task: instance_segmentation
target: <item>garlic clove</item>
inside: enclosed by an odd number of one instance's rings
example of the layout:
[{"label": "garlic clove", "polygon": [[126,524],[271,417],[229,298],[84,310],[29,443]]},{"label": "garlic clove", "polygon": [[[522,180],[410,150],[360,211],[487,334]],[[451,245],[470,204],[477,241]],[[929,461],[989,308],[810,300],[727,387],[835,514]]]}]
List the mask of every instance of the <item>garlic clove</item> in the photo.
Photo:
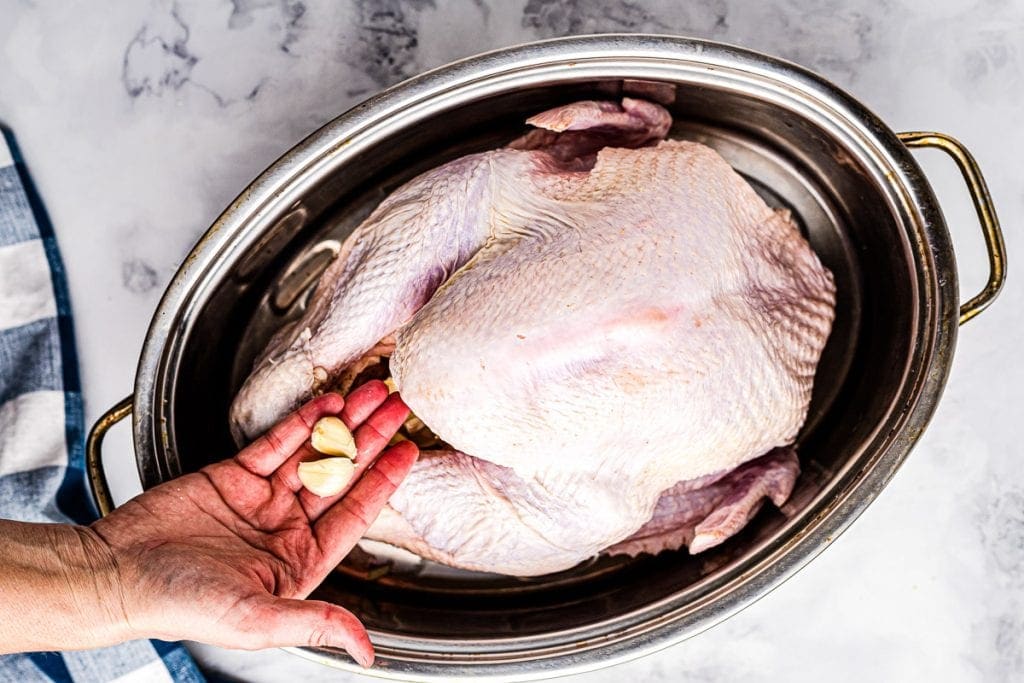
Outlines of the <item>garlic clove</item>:
[{"label": "garlic clove", "polygon": [[357,450],[352,433],[338,417],[329,416],[320,419],[314,426],[311,436],[311,445],[317,451],[326,455],[343,456],[353,460],[357,455]]},{"label": "garlic clove", "polygon": [[353,461],[345,457],[332,457],[314,461],[299,463],[297,470],[298,477],[304,487],[319,497],[327,497],[337,495],[348,485],[354,475],[355,467]]}]

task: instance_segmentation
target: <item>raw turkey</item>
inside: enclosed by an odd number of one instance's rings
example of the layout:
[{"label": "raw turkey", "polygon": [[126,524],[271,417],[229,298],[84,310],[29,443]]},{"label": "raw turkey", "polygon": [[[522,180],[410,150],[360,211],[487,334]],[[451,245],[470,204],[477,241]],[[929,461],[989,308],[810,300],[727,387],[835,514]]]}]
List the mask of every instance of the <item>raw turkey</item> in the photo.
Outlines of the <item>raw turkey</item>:
[{"label": "raw turkey", "polygon": [[785,211],[772,210],[714,150],[698,143],[665,139],[672,119],[664,107],[626,98],[621,103],[585,101],[556,108],[528,119],[535,129],[504,148],[463,157],[416,177],[395,191],[354,231],[321,281],[303,319],[276,336],[237,396],[231,411],[232,429],[239,440],[251,439],[310,397],[385,354],[402,399],[448,447],[425,453],[367,535],[456,567],[525,576],[561,571],[601,552],[639,554],[688,546],[692,553],[710,548],[742,529],[766,498],[782,506],[800,470],[792,444],[806,416],[816,368],[834,316],[834,282]]}]

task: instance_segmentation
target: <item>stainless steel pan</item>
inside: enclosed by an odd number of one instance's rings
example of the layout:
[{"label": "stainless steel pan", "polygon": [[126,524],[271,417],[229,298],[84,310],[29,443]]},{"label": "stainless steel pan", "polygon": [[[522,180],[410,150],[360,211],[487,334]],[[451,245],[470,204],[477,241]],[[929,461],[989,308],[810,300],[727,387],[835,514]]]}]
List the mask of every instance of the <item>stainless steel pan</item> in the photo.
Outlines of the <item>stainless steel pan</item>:
[{"label": "stainless steel pan", "polygon": [[[111,507],[98,463],[101,440],[108,427],[131,412],[140,478],[147,488],[233,452],[226,419],[228,402],[272,329],[301,312],[309,289],[343,238],[387,192],[415,174],[465,153],[496,147],[522,132],[528,114],[579,98],[615,98],[628,94],[664,96],[677,121],[671,136],[702,141],[718,149],[772,205],[789,207],[838,283],[836,326],[819,368],[809,419],[798,440],[804,471],[790,502],[780,511],[764,510],[742,534],[714,551],[692,558],[683,552],[634,559],[600,559],[558,575],[522,580],[447,570],[425,563],[372,568],[354,558],[325,582],[317,596],[345,604],[364,619],[379,653],[377,673],[405,679],[473,675],[526,679],[591,669],[643,655],[696,634],[764,595],[824,549],[877,496],[915,444],[934,410],[949,371],[958,326],[981,312],[996,297],[1004,278],[1004,251],[998,223],[978,167],[961,143],[938,133],[894,133],[862,105],[823,79],[789,63],[730,46],[671,36],[604,35],[544,42],[493,52],[446,66],[392,88],[336,118],[281,158],[240,195],[196,245],[166,290],[152,321],[139,362],[134,394],[98,420],[89,440],[90,469],[102,510]],[[908,147],[935,147],[949,153],[968,183],[987,244],[991,271],[984,290],[960,305],[954,256],[939,205]],[[354,667],[342,652],[301,648],[298,653],[333,666]]]}]

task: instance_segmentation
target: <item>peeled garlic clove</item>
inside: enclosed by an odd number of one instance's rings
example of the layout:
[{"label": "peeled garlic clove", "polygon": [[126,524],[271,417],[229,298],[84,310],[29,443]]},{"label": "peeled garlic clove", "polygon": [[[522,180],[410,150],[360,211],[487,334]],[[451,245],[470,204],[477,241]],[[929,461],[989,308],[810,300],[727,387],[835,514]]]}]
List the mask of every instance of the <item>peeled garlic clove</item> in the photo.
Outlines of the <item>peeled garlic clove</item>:
[{"label": "peeled garlic clove", "polygon": [[322,418],[315,423],[311,436],[311,445],[317,451],[327,455],[344,456],[353,460],[357,454],[357,449],[352,434],[340,418],[331,416]]},{"label": "peeled garlic clove", "polygon": [[297,470],[298,477],[304,487],[319,497],[329,497],[340,493],[351,480],[354,474],[355,466],[351,459],[344,457],[332,457],[314,461],[299,463]]}]

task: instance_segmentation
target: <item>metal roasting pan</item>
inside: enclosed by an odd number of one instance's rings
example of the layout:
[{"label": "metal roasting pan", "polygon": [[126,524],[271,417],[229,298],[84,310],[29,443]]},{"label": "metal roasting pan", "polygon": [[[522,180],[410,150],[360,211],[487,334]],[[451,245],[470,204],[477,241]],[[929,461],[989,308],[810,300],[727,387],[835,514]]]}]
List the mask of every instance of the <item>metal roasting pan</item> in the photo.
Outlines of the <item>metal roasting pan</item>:
[{"label": "metal roasting pan", "polygon": [[[358,551],[313,594],[346,606],[364,619],[379,655],[373,674],[406,680],[472,676],[527,680],[599,668],[650,653],[701,632],[764,595],[817,555],[871,503],[899,467],[930,420],[949,372],[958,326],[982,311],[997,296],[1005,275],[1005,254],[998,223],[978,167],[961,143],[937,132],[894,133],[867,109],[829,82],[797,66],[737,47],[686,38],[645,35],[601,35],[546,41],[500,50],[450,64],[388,89],[329,122],[273,164],[228,207],[189,254],[165,292],[151,322],[137,370],[134,394],[99,419],[89,437],[88,466],[101,511],[111,507],[100,463],[102,435],[130,412],[140,479],[145,489],[235,452],[226,424],[229,403],[256,355],[276,328],[301,312],[309,292],[346,235],[391,190],[414,175],[463,154],[494,148],[523,132],[527,115],[582,98],[663,97],[677,122],[670,136],[702,141],[717,149],[772,205],[789,208],[838,283],[837,321],[818,370],[810,413],[798,441],[804,472],[784,509],[764,509],[741,534],[715,550],[692,558],[684,551],[630,559],[601,558],[562,573],[527,580],[447,569],[429,563],[401,562],[374,568]],[[960,169],[972,196],[988,249],[990,276],[983,291],[960,305],[953,249],[938,202],[909,149],[930,146],[947,152]],[[330,666],[358,669],[341,650],[298,647],[292,651]]]}]

